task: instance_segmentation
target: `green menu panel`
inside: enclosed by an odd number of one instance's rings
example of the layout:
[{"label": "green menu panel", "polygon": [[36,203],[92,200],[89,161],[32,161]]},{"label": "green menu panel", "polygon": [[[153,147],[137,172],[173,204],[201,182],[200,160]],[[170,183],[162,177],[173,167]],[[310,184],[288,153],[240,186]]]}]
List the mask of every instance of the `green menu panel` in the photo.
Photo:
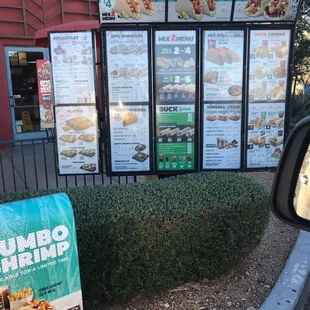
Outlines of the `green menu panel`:
[{"label": "green menu panel", "polygon": [[195,104],[191,105],[157,105],[156,118],[156,145],[157,155],[156,162],[158,171],[172,171],[195,170]]}]

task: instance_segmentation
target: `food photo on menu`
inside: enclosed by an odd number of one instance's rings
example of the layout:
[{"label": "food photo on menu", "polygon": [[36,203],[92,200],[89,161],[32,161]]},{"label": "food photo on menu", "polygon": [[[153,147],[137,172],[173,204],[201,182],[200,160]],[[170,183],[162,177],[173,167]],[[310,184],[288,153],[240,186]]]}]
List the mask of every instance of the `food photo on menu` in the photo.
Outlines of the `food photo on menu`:
[{"label": "food photo on menu", "polygon": [[246,1],[237,1],[235,9],[234,21],[240,20],[265,21],[281,21],[285,20],[290,19],[290,13],[294,14],[291,10],[297,8],[299,0],[250,0]]},{"label": "food photo on menu", "polygon": [[116,0],[112,3],[107,1],[99,0],[99,9],[101,17],[102,22],[108,21],[123,22],[131,22],[135,21],[144,22],[159,22],[164,21],[165,15],[165,1],[161,0],[157,1],[149,0]]}]

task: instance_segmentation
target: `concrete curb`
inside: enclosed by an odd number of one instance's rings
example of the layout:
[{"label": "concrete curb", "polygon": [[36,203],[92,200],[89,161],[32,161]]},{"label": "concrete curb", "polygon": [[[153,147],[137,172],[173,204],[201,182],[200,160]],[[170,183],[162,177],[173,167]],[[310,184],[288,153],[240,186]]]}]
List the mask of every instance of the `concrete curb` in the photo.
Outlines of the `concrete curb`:
[{"label": "concrete curb", "polygon": [[290,255],[282,273],[268,297],[260,308],[260,310],[298,310],[303,308],[308,296],[310,289],[310,232],[301,231],[294,247]]}]

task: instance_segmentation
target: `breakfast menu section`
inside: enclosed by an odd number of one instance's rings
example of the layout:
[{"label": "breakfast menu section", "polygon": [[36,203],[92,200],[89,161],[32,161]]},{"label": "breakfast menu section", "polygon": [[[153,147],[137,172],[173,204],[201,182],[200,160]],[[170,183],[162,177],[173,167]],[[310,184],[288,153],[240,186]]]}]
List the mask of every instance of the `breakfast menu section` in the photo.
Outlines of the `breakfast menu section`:
[{"label": "breakfast menu section", "polygon": [[277,165],[283,149],[285,114],[285,102],[279,103],[261,103],[249,105],[248,133],[247,150],[247,168],[255,168],[276,167]]},{"label": "breakfast menu section", "polygon": [[195,104],[189,105],[157,105],[156,110],[156,155],[157,171],[170,171],[195,170]]},{"label": "breakfast menu section", "polygon": [[98,144],[98,138],[97,111],[95,106],[56,106],[55,110],[56,118],[57,141],[58,159],[59,170],[60,174],[90,174],[99,172],[98,161],[99,163]]},{"label": "breakfast menu section", "polygon": [[202,161],[203,169],[241,169],[241,104],[204,104],[203,137],[203,157]]},{"label": "breakfast menu section", "polygon": [[50,33],[50,45],[54,94],[55,104],[96,104],[95,87],[95,78],[94,71],[95,61],[93,55],[93,35],[90,31],[87,32]]},{"label": "breakfast menu section", "polygon": [[106,31],[107,58],[108,83],[109,95],[109,102],[120,102],[124,103],[131,102],[149,102],[149,70],[148,65],[149,61],[148,44],[148,31],[138,30],[140,31]]},{"label": "breakfast menu section", "polygon": [[146,172],[150,170],[150,146],[149,123],[149,105],[110,105],[109,109],[110,119],[111,154],[112,172],[116,173],[127,172]]},{"label": "breakfast menu section", "polygon": [[223,30],[209,30],[203,32],[204,43],[203,50],[203,87],[204,93],[203,98],[204,102],[231,101],[237,102],[242,100],[243,71],[244,47],[244,31],[240,30],[233,30],[229,31]]},{"label": "breakfast menu section", "polygon": [[287,80],[287,76],[289,61],[290,30],[252,30],[250,33],[250,50],[249,73],[249,102],[270,101],[284,101],[286,98]]}]

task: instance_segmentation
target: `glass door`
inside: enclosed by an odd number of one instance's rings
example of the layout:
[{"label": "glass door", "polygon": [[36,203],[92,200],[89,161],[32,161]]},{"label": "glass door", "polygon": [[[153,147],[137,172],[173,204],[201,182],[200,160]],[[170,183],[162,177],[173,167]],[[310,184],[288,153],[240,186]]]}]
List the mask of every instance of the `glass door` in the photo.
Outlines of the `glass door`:
[{"label": "glass door", "polygon": [[28,139],[41,138],[46,136],[46,131],[40,129],[40,115],[38,91],[37,79],[36,60],[43,59],[48,59],[48,54],[47,49],[35,47],[15,47],[5,47],[5,53],[8,87],[9,93],[13,136],[14,140]]}]

